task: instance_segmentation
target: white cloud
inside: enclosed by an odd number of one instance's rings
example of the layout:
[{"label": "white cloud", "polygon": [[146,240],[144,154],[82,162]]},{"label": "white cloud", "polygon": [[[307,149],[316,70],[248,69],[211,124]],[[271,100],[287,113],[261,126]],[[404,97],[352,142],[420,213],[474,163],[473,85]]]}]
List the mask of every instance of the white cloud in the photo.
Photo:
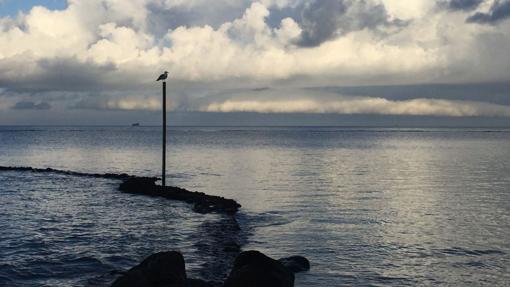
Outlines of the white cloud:
[{"label": "white cloud", "polygon": [[152,98],[147,99],[113,99],[106,101],[104,108],[109,109],[134,110],[161,110],[161,103],[159,100]]},{"label": "white cloud", "polygon": [[[220,90],[227,85],[250,87],[259,85],[296,87],[311,86],[396,84],[428,83],[432,82],[455,83],[509,81],[510,59],[507,54],[510,43],[510,20],[492,26],[466,23],[467,13],[443,11],[436,8],[434,1],[422,0],[410,1],[374,0],[369,3],[383,3],[392,19],[408,19],[409,23],[400,27],[361,28],[332,38],[315,47],[300,47],[295,44],[303,29],[299,14],[282,17],[277,24],[268,24],[272,14],[287,8],[297,9],[308,0],[216,1],[213,15],[223,8],[230,11],[245,10],[237,16],[218,25],[183,25],[171,22],[181,19],[170,12],[165,20],[173,26],[161,38],[149,27],[155,12],[149,8],[153,5],[162,9],[206,13],[210,1],[202,0],[185,1],[179,0],[91,0],[85,1],[69,0],[67,9],[57,12],[39,6],[14,18],[0,18],[0,86],[13,92],[63,91],[92,89],[115,95],[104,100],[99,106],[106,109],[156,109],[158,102],[144,99],[145,91],[154,87],[153,78],[163,69],[169,70],[176,93],[181,93],[192,85]],[[297,112],[372,113],[446,115],[508,115],[506,107],[480,103],[445,101],[438,99],[419,99],[399,102],[378,98],[344,98],[340,101],[327,101],[318,97],[290,100],[274,94],[275,100],[233,99],[211,103],[201,109],[223,111]],[[63,78],[74,83],[47,80],[47,75],[65,75],[70,71],[76,74]],[[487,1],[479,9],[486,9],[489,5]],[[66,65],[57,65],[65,59]],[[81,74],[76,65],[84,69]]]},{"label": "white cloud", "polygon": [[375,98],[364,97],[360,98],[346,98],[335,100],[301,99],[293,100],[228,100],[221,102],[212,103],[203,108],[202,111],[213,112],[246,112],[269,113],[321,113],[344,114],[370,114],[393,115],[450,116],[456,117],[465,116],[510,116],[510,106],[474,102],[454,101],[434,99],[418,99],[398,101],[394,101],[381,98]]},{"label": "white cloud", "polygon": [[415,19],[425,17],[435,5],[435,1],[429,0],[415,0],[411,1],[393,0],[381,0],[384,4],[390,15],[396,18],[407,19]]},{"label": "white cloud", "polygon": [[[304,75],[310,77],[312,82],[317,78],[329,78],[331,83],[348,84],[355,78],[357,83],[370,84],[383,78],[393,83],[422,82],[446,80],[490,80],[475,71],[466,70],[462,79],[456,73],[456,67],[471,63],[487,62],[486,55],[477,49],[482,36],[497,33],[500,42],[508,41],[510,32],[464,23],[465,15],[445,15],[445,11],[426,15],[408,14],[414,18],[412,24],[401,31],[394,31],[383,37],[377,32],[367,29],[352,33],[311,48],[293,47],[292,42],[301,32],[299,25],[293,18],[285,18],[278,27],[270,27],[266,20],[270,12],[264,4],[255,1],[241,17],[231,22],[227,22],[215,29],[211,26],[179,27],[168,32],[165,38],[172,44],[165,48],[163,39],[156,38],[145,29],[149,16],[146,5],[156,0],[119,1],[115,0],[95,1],[70,1],[68,9],[61,11],[50,11],[42,7],[35,7],[16,24],[4,24],[0,36],[0,61],[22,55],[28,63],[43,59],[59,57],[73,57],[81,61],[91,61],[103,64],[111,61],[118,69],[126,71],[138,70],[140,66],[166,66],[171,70],[173,77],[183,80],[200,81],[222,80],[234,77],[261,79],[287,79]],[[386,0],[387,8],[398,17],[405,15],[408,9],[429,10],[420,8],[425,2],[401,4]],[[189,9],[203,2],[162,1],[168,7],[188,5]],[[503,49],[494,43],[493,48],[500,54]]]}]

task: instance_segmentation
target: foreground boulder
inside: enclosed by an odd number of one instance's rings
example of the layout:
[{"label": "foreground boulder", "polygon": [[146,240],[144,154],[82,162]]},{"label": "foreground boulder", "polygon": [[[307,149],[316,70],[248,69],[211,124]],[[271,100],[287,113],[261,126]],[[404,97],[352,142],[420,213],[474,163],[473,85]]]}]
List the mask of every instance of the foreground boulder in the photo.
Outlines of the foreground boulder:
[{"label": "foreground boulder", "polygon": [[275,260],[257,251],[248,251],[240,253],[235,260],[234,265],[228,277],[224,283],[220,281],[209,281],[187,278],[185,270],[185,265],[183,257],[179,252],[172,251],[170,252],[162,252],[151,255],[144,260],[138,265],[132,268],[114,282],[111,287],[228,287],[290,287],[294,286],[294,273],[309,270],[311,265],[308,260],[301,256],[293,256]]},{"label": "foreground boulder", "polygon": [[257,251],[247,251],[239,254],[234,263],[233,269],[225,282],[224,287],[290,287],[294,286],[294,273],[285,267],[282,263],[267,256]]},{"label": "foreground boulder", "polygon": [[281,263],[288,269],[294,273],[296,273],[310,270],[310,262],[305,257],[301,256],[290,256],[292,257],[288,257],[279,259],[277,260]]},{"label": "foreground boulder", "polygon": [[138,265],[132,268],[124,275],[116,280],[111,287],[186,287],[186,276],[184,258],[179,252],[171,251],[169,252],[162,252],[151,255],[144,260]]}]

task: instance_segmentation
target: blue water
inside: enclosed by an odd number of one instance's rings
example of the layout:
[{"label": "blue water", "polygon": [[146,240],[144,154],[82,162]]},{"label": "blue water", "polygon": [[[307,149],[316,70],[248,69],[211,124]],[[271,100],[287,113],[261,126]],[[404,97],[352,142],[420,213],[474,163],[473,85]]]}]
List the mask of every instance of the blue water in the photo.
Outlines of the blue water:
[{"label": "blue water", "polygon": [[[169,183],[193,190],[234,198],[243,205],[238,220],[248,236],[244,249],[256,249],[276,258],[299,254],[308,257],[312,263],[312,271],[296,275],[296,286],[504,286],[510,284],[510,174],[510,129],[394,129],[372,128],[219,128],[169,128],[167,163]],[[201,278],[201,268],[208,259],[199,249],[204,223],[218,221],[218,215],[200,215],[192,213],[186,204],[121,194],[116,190],[118,182],[114,180],[95,180],[58,175],[0,171],[0,286],[91,286],[108,285],[116,270],[124,270],[155,251],[179,249],[185,254],[189,275]],[[0,127],[0,165],[47,167],[86,172],[123,172],[139,175],[158,175],[160,171],[160,127]]]}]

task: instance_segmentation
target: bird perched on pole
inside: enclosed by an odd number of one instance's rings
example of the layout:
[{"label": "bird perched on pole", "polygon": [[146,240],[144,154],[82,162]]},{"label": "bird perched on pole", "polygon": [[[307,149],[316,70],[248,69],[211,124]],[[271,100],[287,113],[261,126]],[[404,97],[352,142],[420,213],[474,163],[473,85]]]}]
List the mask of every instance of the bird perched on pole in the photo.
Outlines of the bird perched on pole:
[{"label": "bird perched on pole", "polygon": [[162,81],[166,80],[168,76],[168,72],[166,70],[164,73],[160,75],[156,81],[157,81],[164,80]]}]

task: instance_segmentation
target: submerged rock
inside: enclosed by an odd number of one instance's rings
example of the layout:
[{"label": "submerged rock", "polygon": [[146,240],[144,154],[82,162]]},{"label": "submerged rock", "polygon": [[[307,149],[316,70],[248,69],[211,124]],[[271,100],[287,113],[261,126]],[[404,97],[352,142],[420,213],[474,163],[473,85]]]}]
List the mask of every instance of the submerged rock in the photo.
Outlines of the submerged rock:
[{"label": "submerged rock", "polygon": [[233,269],[225,282],[224,287],[290,287],[294,286],[294,273],[285,267],[282,263],[267,256],[257,251],[247,251],[239,254],[234,263]]},{"label": "submerged rock", "polygon": [[[187,279],[186,275],[184,259],[182,255],[179,252],[171,251],[169,252],[162,252],[151,255],[144,260],[138,265],[130,269],[127,273],[116,280],[112,285],[112,287],[164,287],[185,287]],[[201,286],[199,285],[191,285],[194,286]]]},{"label": "submerged rock", "polygon": [[[106,173],[102,174],[96,173],[90,173],[78,172],[66,170],[61,170],[50,168],[40,168],[26,167],[4,166],[0,166],[0,171],[20,171],[29,172],[46,173],[50,173],[66,175],[75,176],[85,177],[98,178],[117,179],[122,180],[134,177],[124,173],[117,174],[113,173]],[[154,180],[158,180],[155,177]]]},{"label": "submerged rock", "polygon": [[310,262],[305,257],[301,256],[293,256],[289,257],[278,259],[279,262],[283,264],[286,268],[295,273],[306,271],[310,271]]}]

